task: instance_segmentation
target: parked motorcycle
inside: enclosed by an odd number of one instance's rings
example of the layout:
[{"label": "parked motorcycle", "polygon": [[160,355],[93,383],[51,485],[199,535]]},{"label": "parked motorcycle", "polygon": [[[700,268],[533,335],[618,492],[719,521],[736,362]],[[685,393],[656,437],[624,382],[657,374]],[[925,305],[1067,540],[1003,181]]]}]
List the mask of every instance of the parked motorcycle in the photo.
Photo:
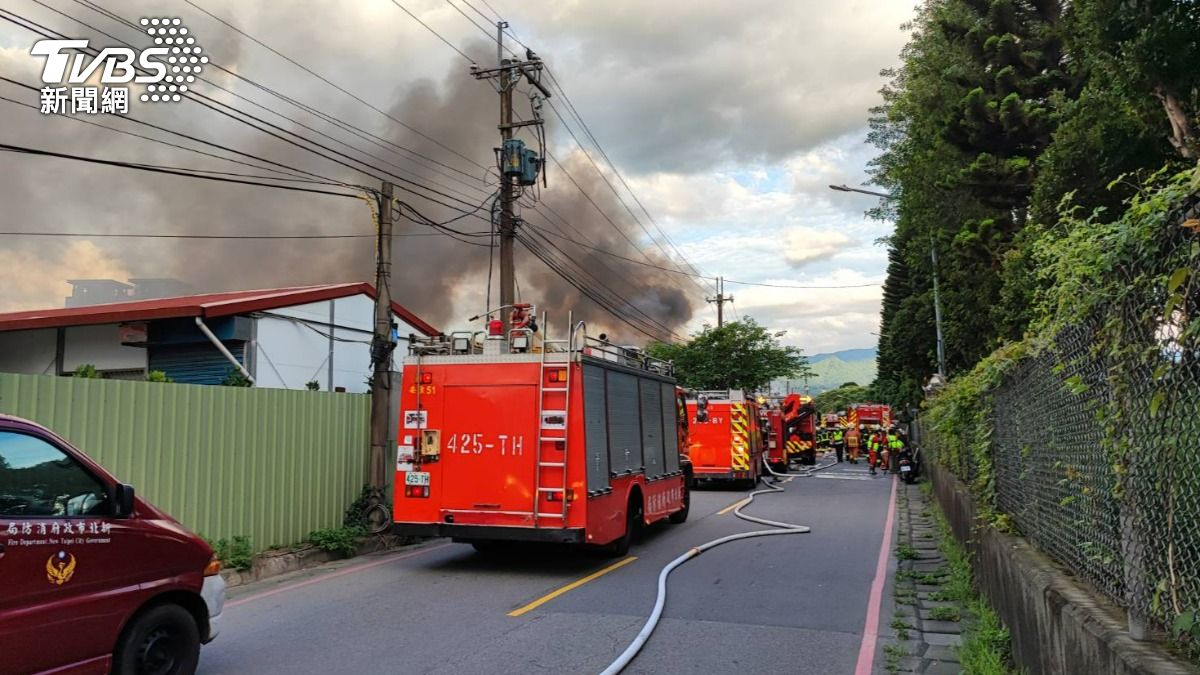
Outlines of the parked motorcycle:
[{"label": "parked motorcycle", "polygon": [[907,447],[899,451],[898,458],[899,471],[901,479],[908,484],[912,484],[916,481],[919,471],[919,464],[914,452]]}]

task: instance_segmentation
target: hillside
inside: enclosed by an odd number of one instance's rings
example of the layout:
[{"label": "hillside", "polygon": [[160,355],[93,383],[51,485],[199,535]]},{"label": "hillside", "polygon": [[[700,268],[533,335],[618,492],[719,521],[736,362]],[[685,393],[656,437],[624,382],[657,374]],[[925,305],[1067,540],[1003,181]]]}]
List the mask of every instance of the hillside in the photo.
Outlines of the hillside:
[{"label": "hillside", "polygon": [[[864,386],[868,385],[875,379],[876,367],[876,349],[855,349],[814,355],[808,358],[815,376],[808,380],[809,392],[815,394],[835,388],[847,382],[854,382]],[[785,380],[777,380],[772,383],[772,391],[778,393],[787,393],[789,389],[789,382]],[[802,380],[790,380],[791,391],[803,391],[806,383]]]}]

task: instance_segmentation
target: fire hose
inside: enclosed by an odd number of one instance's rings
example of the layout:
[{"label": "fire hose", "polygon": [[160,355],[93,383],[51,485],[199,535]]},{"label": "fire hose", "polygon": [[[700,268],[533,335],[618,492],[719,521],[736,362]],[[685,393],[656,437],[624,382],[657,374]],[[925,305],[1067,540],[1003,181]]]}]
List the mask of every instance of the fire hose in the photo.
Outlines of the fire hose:
[{"label": "fire hose", "polygon": [[[730,542],[759,537],[809,533],[811,527],[771,520],[742,513],[742,509],[752,504],[755,497],[759,495],[783,492],[784,488],[765,482],[766,489],[751,492],[745,501],[733,510],[734,515],[740,519],[780,529],[751,531],[721,537],[692,548],[663,567],[657,579],[657,595],[653,609],[642,629],[626,649],[603,671],[600,675],[616,675],[631,663],[656,629],[665,606],[667,591],[667,578],[675,569],[704,552]],[[777,477],[811,477],[815,472],[831,467],[834,463],[818,466],[801,473],[779,473],[772,469],[764,456],[764,466],[768,472]]]}]

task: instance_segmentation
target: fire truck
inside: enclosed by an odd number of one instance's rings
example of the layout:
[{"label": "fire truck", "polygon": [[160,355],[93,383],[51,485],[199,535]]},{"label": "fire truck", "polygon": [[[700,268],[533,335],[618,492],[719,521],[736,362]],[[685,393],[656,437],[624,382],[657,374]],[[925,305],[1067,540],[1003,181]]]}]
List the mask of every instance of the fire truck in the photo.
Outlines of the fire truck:
[{"label": "fire truck", "polygon": [[789,461],[798,458],[803,465],[816,465],[816,410],[811,397],[797,394],[790,394],[782,401],[781,408],[784,444]]},{"label": "fire truck", "polygon": [[886,428],[891,426],[891,407],[884,404],[860,403],[850,405],[847,415],[847,423],[850,428],[856,428],[860,426],[870,427],[876,425]]},{"label": "fire truck", "polygon": [[551,340],[539,333],[531,305],[515,305],[508,332],[499,320],[490,320],[486,331],[466,331],[426,338],[412,337],[403,368],[394,499],[394,532],[401,535],[446,536],[487,551],[506,541],[540,541],[603,547],[613,555],[625,555],[636,530],[655,521],[685,522],[689,510],[692,469],[680,443],[686,436],[683,400],[670,363],[649,358],[642,352],[588,336],[585,322],[571,323],[566,338]]},{"label": "fire truck", "polygon": [[761,411],[760,415],[766,448],[767,461],[776,472],[786,472],[788,468],[789,458],[784,440],[784,434],[782,412],[776,407],[768,407]]},{"label": "fire truck", "polygon": [[746,487],[754,487],[763,471],[762,464],[764,447],[757,403],[739,390],[690,391],[686,401],[690,443],[688,453],[697,480],[721,481],[735,481]]}]

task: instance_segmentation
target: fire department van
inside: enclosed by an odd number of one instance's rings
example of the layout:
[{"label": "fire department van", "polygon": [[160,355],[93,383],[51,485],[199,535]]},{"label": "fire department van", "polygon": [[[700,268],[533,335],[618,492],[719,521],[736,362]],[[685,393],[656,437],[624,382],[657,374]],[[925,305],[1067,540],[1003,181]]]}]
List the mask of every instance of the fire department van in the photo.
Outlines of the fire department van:
[{"label": "fire department van", "polygon": [[92,673],[190,675],[196,669],[201,644],[211,641],[218,633],[225,589],[218,562],[206,542],[135,494],[133,488],[116,480],[77,449],[41,425],[0,414],[0,672],[8,674],[41,673]]},{"label": "fire department van", "polygon": [[764,470],[762,464],[764,450],[757,403],[739,390],[689,392],[687,403],[690,442],[688,454],[697,480],[726,481],[738,481],[742,486],[753,487]]},{"label": "fire department van", "polygon": [[498,320],[490,321],[487,331],[413,339],[403,369],[394,505],[394,532],[404,535],[447,536],[486,551],[501,541],[541,541],[606,547],[611,554],[624,555],[637,528],[664,519],[680,524],[688,517],[691,467],[680,448],[681,406],[671,364],[588,336],[584,322],[571,323],[567,339],[542,339],[529,305],[517,305],[507,334]]}]

